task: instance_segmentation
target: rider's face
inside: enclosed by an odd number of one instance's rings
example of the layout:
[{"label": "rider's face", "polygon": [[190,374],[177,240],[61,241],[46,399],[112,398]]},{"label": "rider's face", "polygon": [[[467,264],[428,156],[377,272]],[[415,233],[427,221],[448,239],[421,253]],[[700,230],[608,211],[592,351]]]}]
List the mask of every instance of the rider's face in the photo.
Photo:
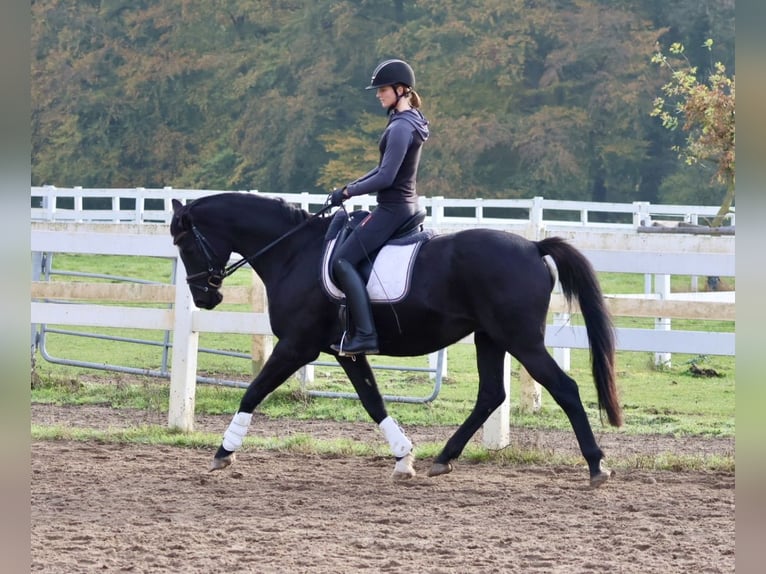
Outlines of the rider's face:
[{"label": "rider's face", "polygon": [[396,104],[396,93],[393,86],[386,86],[377,88],[376,95],[380,102],[382,107],[387,109]]}]

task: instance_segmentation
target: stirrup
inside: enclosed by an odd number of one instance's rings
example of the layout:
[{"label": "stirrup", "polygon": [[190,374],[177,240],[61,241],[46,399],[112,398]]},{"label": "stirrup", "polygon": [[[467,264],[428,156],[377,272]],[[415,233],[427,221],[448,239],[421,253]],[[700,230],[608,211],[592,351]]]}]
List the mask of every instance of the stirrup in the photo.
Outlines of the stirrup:
[{"label": "stirrup", "polygon": [[349,357],[353,357],[357,355],[368,354],[378,354],[379,350],[377,346],[373,346],[372,348],[355,351],[348,352],[344,347],[344,343],[346,342],[346,333],[344,330],[340,343],[331,345],[331,349],[338,353],[339,356]]},{"label": "stirrup", "polygon": [[355,357],[359,355],[375,355],[379,354],[379,349],[375,348],[371,349],[366,349],[350,352],[344,350],[338,345],[333,344],[331,347],[339,356],[344,357]]}]

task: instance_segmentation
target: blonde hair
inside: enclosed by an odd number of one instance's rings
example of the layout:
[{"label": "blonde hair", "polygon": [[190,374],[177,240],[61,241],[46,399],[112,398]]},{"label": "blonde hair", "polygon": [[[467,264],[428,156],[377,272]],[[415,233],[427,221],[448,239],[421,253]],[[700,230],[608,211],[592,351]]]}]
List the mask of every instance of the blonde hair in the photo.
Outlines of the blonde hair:
[{"label": "blonde hair", "polygon": [[409,98],[410,104],[413,108],[420,108],[422,104],[422,100],[418,93],[412,88],[403,84],[397,84],[393,87],[395,92],[398,93],[396,88],[400,85],[403,89],[402,97]]},{"label": "blonde hair", "polygon": [[420,108],[422,103],[421,97],[419,95],[414,89],[410,89],[409,96],[410,102],[413,108]]}]

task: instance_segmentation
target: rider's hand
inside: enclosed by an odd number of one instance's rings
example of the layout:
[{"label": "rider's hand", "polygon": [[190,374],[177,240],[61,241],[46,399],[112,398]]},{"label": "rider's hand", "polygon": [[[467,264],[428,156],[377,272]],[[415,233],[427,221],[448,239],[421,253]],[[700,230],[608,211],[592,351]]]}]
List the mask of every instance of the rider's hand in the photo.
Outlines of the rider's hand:
[{"label": "rider's hand", "polygon": [[343,188],[333,190],[330,195],[330,204],[333,206],[340,206],[348,197],[344,195],[345,187]]}]

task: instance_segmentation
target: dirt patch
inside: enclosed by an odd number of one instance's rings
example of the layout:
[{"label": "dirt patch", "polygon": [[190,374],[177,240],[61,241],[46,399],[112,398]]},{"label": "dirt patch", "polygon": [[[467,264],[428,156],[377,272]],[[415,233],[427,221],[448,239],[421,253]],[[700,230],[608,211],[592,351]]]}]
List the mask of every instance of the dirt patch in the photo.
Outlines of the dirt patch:
[{"label": "dirt patch", "polygon": [[[303,572],[312,573],[413,571],[430,573],[473,572],[734,572],[735,482],[733,473],[622,471],[601,489],[589,490],[585,465],[581,467],[505,466],[459,462],[453,474],[431,479],[425,477],[430,461],[417,461],[418,477],[404,484],[390,481],[393,462],[388,458],[329,458],[247,449],[229,470],[206,473],[212,451],[168,447],[44,441],[32,443],[31,525],[32,571],[56,573],[87,572]],[[56,407],[32,405],[32,422],[102,428],[166,423],[161,413],[93,407]],[[734,454],[733,439],[682,439],[605,434],[598,439],[608,454]],[[382,441],[374,424],[271,420],[261,415],[254,418],[251,435],[285,436],[300,432],[320,438],[352,437],[357,440]],[[572,433],[512,430],[513,439],[557,452],[577,452]],[[406,428],[414,442],[444,442],[454,428]],[[231,417],[197,417],[197,429],[223,433]]]}]

